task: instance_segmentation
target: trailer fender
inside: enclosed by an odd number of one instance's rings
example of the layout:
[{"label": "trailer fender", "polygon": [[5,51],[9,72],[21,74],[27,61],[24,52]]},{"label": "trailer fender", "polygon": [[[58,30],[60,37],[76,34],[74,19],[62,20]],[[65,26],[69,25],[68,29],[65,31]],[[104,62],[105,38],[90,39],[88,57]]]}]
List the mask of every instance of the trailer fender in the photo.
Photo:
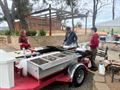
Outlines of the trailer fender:
[{"label": "trailer fender", "polygon": [[71,83],[72,82],[74,74],[77,68],[81,66],[85,68],[87,70],[86,66],[84,64],[80,63],[78,64],[71,64],[68,68],[68,74],[71,79]]}]

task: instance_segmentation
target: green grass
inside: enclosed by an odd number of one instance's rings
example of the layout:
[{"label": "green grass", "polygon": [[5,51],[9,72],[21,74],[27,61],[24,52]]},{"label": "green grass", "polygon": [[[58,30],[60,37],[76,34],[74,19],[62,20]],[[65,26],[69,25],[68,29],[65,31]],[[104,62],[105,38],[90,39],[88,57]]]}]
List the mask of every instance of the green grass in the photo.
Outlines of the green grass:
[{"label": "green grass", "polygon": [[[98,32],[107,32],[105,33],[110,32],[111,32],[111,29],[103,28],[104,29],[100,28],[102,29],[98,29]],[[113,32],[119,34],[120,34],[120,28],[114,28]]]}]

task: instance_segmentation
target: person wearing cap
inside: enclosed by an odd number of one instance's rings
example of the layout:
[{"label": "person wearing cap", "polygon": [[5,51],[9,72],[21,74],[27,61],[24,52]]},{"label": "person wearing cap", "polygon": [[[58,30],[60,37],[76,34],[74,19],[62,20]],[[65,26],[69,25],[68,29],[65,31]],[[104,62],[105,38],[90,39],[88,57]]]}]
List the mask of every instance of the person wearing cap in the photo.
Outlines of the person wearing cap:
[{"label": "person wearing cap", "polygon": [[24,31],[23,29],[20,34],[19,41],[21,51],[23,48],[27,49],[31,47],[29,43],[28,44],[28,39],[26,33],[25,29]]},{"label": "person wearing cap", "polygon": [[75,32],[71,30],[71,28],[70,27],[66,27],[66,33],[64,41],[64,45],[68,45],[68,46],[72,44],[77,43],[77,36]]},{"label": "person wearing cap", "polygon": [[97,67],[95,63],[95,61],[97,53],[97,48],[99,44],[99,35],[97,33],[97,29],[98,28],[95,27],[91,28],[91,35],[92,33],[90,40],[89,45],[91,49],[92,53],[92,61],[91,59],[92,67],[90,68],[96,68],[97,70]]}]

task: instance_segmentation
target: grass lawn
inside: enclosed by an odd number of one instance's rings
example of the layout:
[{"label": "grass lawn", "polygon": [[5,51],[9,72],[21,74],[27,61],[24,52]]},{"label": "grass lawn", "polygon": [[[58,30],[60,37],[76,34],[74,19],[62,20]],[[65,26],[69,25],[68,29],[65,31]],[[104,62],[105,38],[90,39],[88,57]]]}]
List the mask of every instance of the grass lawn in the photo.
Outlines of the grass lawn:
[{"label": "grass lawn", "polygon": [[[98,32],[107,32],[105,33],[110,32],[111,32],[111,29],[106,29],[108,28],[104,29],[98,29]],[[114,28],[113,32],[117,34],[120,34],[120,28]]]}]

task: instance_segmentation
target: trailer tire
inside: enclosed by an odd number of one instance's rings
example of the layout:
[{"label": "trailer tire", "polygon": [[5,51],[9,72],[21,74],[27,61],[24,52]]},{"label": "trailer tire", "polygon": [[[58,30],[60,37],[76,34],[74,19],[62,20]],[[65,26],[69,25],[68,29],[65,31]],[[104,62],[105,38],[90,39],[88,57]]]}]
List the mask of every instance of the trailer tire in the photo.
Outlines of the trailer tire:
[{"label": "trailer tire", "polygon": [[84,83],[85,78],[86,70],[84,66],[79,66],[75,71],[74,76],[73,74],[73,78],[72,85],[75,87],[80,87],[78,86],[82,85],[83,81]]}]

